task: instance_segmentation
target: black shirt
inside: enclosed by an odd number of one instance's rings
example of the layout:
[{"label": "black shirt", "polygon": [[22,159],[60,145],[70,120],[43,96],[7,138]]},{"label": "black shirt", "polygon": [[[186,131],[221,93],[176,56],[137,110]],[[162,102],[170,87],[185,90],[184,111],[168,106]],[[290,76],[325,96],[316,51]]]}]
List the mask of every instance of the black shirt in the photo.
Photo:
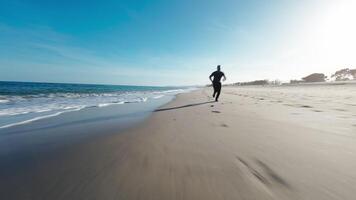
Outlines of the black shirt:
[{"label": "black shirt", "polygon": [[219,71],[217,71],[213,72],[210,76],[210,77],[214,77],[213,81],[214,83],[219,82],[220,82],[222,77],[225,76],[223,72]]}]

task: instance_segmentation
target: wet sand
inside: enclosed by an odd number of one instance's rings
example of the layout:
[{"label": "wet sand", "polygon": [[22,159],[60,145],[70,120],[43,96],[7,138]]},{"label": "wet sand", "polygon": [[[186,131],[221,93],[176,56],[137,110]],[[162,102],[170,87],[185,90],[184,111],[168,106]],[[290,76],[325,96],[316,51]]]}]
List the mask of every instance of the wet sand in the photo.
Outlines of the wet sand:
[{"label": "wet sand", "polygon": [[306,199],[354,199],[356,192],[356,101],[355,86],[303,86],[299,87],[237,87],[223,88],[220,102],[213,102],[211,96],[211,87],[190,93],[180,95],[172,102],[159,109],[143,123],[122,133],[106,135],[74,145],[70,145],[52,151],[38,152],[28,152],[27,161],[20,166],[13,163],[1,168],[13,169],[2,176],[0,183],[0,199],[86,199],[142,199],[146,200],[189,199]]}]

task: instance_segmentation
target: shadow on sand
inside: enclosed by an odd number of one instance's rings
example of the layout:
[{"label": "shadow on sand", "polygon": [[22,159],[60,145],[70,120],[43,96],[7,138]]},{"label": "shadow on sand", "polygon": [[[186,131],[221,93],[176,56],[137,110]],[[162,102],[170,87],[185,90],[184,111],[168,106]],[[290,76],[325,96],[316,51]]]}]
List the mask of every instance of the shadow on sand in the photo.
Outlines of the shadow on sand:
[{"label": "shadow on sand", "polygon": [[156,109],[154,112],[158,112],[172,110],[184,108],[189,107],[197,106],[205,104],[214,103],[216,102],[214,101],[209,101],[205,102],[191,104],[188,104],[186,105],[173,107],[167,108]]}]

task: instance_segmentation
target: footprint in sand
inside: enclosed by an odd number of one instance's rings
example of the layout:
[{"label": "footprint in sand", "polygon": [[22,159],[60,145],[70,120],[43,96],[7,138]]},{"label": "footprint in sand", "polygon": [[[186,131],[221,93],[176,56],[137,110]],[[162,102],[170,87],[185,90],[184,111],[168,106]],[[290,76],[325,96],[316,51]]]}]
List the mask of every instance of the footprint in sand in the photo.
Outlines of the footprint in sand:
[{"label": "footprint in sand", "polygon": [[230,127],[226,124],[223,123],[219,126],[224,127],[226,127],[224,128]]},{"label": "footprint in sand", "polygon": [[302,105],[299,107],[306,108],[312,108],[312,106],[306,105]]},{"label": "footprint in sand", "polygon": [[222,113],[219,111],[211,111],[214,113]]},{"label": "footprint in sand", "polygon": [[294,107],[307,108],[312,108],[312,106],[306,105],[290,104],[285,104],[283,105]]},{"label": "footprint in sand", "polygon": [[256,181],[257,180],[262,184],[268,188],[273,188],[277,186],[281,186],[290,191],[292,190],[292,188],[290,184],[275,171],[271,169],[268,165],[261,161],[257,159],[256,158],[255,163],[258,165],[253,165],[249,163],[241,158],[237,156],[236,156],[238,167],[239,165],[240,169],[252,175],[253,178],[254,176]]},{"label": "footprint in sand", "polygon": [[245,169],[242,169],[244,172],[246,168],[246,171],[254,176],[258,181],[264,185],[269,185],[269,183],[267,179],[268,178],[265,178],[262,174],[252,167],[244,160],[241,158],[237,156],[236,157],[236,158],[240,167],[241,166]]},{"label": "footprint in sand", "polygon": [[290,185],[279,175],[266,164],[263,162],[257,159],[256,158],[256,163],[261,167],[267,176],[270,180],[272,182],[278,183],[278,184],[288,188],[290,188]]},{"label": "footprint in sand", "polygon": [[318,110],[312,110],[315,112],[322,112],[324,111]]},{"label": "footprint in sand", "polygon": [[214,105],[210,105],[210,107],[214,107]]},{"label": "footprint in sand", "polygon": [[346,112],[346,110],[344,109],[337,108],[333,110],[344,112]]}]

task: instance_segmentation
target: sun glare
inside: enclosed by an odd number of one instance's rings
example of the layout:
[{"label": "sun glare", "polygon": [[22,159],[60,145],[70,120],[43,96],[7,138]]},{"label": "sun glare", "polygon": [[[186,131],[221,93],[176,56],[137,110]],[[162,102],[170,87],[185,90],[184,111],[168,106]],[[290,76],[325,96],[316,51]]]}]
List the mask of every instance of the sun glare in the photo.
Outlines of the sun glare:
[{"label": "sun glare", "polygon": [[319,15],[314,19],[310,25],[310,35],[308,36],[310,40],[307,40],[308,46],[315,50],[315,52],[312,53],[321,59],[325,59],[329,62],[334,64],[349,63],[355,63],[355,59],[353,55],[356,45],[356,28],[355,24],[356,14],[356,1],[350,1],[346,0],[344,1],[334,1],[328,5],[327,5],[325,9],[320,11]]}]

